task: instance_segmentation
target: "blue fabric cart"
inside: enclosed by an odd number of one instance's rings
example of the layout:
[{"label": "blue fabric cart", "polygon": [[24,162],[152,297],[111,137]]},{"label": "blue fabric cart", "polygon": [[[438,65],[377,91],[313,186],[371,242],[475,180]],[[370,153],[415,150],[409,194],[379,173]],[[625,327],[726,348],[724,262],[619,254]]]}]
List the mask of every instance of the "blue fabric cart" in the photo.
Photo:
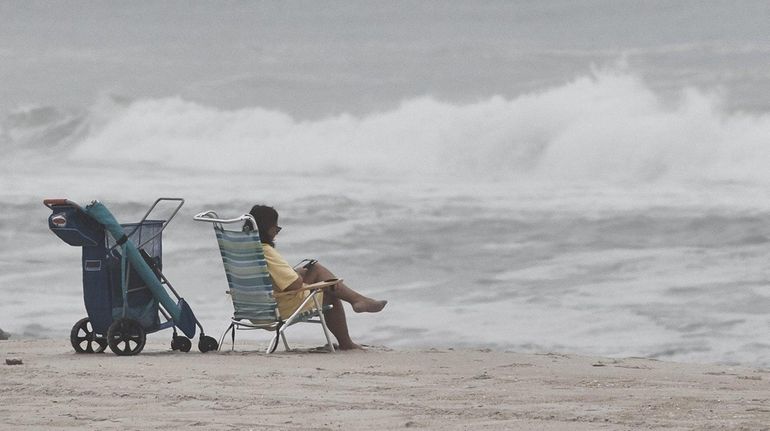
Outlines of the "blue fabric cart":
[{"label": "blue fabric cart", "polygon": [[[184,299],[179,296],[162,272],[162,232],[184,203],[182,198],[158,198],[138,223],[120,224],[102,203],[95,201],[84,208],[67,199],[48,199],[43,202],[52,212],[48,220],[50,230],[69,245],[82,247],[83,293],[87,316],[73,326],[70,339],[73,347],[77,353],[102,353],[108,345],[117,355],[135,355],[143,350],[147,334],[169,328],[173,329],[171,349],[187,352],[196,333],[196,327],[200,329],[199,350],[205,352],[218,349],[217,340],[205,335],[203,328]],[[148,218],[160,202],[172,201],[177,205],[167,220],[153,220]],[[185,335],[178,335],[177,328]]]}]

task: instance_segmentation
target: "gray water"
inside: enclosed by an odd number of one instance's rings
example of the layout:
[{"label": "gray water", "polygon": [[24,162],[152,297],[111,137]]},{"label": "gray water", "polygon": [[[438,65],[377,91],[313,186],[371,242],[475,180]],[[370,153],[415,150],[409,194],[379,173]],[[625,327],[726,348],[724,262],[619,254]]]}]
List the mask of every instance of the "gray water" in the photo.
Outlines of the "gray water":
[{"label": "gray water", "polygon": [[765,2],[453,2],[313,3],[0,2],[0,192],[8,206],[0,223],[0,291],[6,299],[0,307],[0,327],[21,337],[63,337],[83,314],[79,250],[62,243],[46,229],[45,197],[67,197],[83,204],[99,198],[123,221],[136,221],[157,196],[185,196],[187,203],[164,235],[164,271],[211,333],[220,332],[230,312],[223,274],[211,228],[191,221],[192,214],[208,208],[235,217],[256,202],[272,203],[282,214],[279,248],[291,261],[316,256],[361,291],[392,301],[384,313],[374,316],[348,313],[354,337],[365,343],[393,346],[472,346],[524,351],[555,351],[759,365],[770,365],[768,332],[768,166],[770,45],[765,29],[770,13]]}]

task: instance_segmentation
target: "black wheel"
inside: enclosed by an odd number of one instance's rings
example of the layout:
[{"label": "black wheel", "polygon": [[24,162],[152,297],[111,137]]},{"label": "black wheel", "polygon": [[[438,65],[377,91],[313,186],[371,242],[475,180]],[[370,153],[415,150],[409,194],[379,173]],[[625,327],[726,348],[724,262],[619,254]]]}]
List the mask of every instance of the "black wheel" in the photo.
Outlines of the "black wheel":
[{"label": "black wheel", "polygon": [[90,323],[90,319],[86,317],[78,321],[72,328],[70,336],[70,340],[74,350],[78,353],[102,353],[106,348],[108,343],[105,337],[95,334]]},{"label": "black wheel", "polygon": [[219,346],[217,340],[212,337],[201,335],[199,340],[198,347],[201,352],[204,353],[217,350]]},{"label": "black wheel", "polygon": [[110,348],[115,354],[123,356],[135,355],[141,352],[146,342],[146,334],[144,329],[137,321],[127,318],[122,318],[113,322],[108,329],[107,337],[107,341]]},{"label": "black wheel", "polygon": [[174,336],[172,339],[171,346],[172,350],[178,350],[184,352],[188,352],[191,350],[192,344],[191,340],[186,337],[182,336]]}]

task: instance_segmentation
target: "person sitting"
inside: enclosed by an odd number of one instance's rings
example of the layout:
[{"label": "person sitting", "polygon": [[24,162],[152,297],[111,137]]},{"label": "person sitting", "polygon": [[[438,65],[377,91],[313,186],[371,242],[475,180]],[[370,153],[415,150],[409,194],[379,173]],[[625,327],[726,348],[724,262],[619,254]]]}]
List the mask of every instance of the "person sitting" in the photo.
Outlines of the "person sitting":
[{"label": "person sitting", "polygon": [[[262,205],[254,205],[250,212],[257,224],[269,273],[276,291],[288,292],[299,289],[305,285],[337,278],[331,271],[315,260],[300,268],[294,268],[275,250],[275,237],[282,229],[278,224],[278,213],[273,207]],[[328,327],[337,340],[339,350],[363,349],[360,345],[354,343],[350,337],[342,301],[349,303],[355,313],[367,312],[374,313],[381,311],[387,304],[387,300],[376,300],[365,296],[348,287],[343,281],[332,287],[321,291],[323,305],[332,305],[331,309],[324,311],[324,316]],[[295,312],[309,292],[305,290],[293,295],[281,295],[277,299],[280,315],[285,318]],[[250,222],[246,222],[244,229],[252,228]],[[312,309],[312,301],[304,307]]]}]

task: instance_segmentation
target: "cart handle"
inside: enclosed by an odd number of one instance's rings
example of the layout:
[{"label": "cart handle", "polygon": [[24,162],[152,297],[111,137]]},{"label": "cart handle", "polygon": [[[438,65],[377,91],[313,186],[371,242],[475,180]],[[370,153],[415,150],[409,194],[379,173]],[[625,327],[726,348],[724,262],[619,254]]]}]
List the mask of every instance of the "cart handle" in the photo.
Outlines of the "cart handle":
[{"label": "cart handle", "polygon": [[60,198],[58,199],[44,199],[43,204],[48,208],[53,210],[53,206],[72,206],[82,210],[82,208],[77,204],[65,198]]},{"label": "cart handle", "polygon": [[179,211],[185,201],[183,198],[173,198],[161,197],[156,200],[138,223],[136,227],[126,236],[130,237],[143,224],[151,213],[161,201],[173,201],[178,202],[178,204],[167,220],[165,220],[160,230],[156,234],[137,246],[137,248],[141,248],[148,243],[160,235]]}]

